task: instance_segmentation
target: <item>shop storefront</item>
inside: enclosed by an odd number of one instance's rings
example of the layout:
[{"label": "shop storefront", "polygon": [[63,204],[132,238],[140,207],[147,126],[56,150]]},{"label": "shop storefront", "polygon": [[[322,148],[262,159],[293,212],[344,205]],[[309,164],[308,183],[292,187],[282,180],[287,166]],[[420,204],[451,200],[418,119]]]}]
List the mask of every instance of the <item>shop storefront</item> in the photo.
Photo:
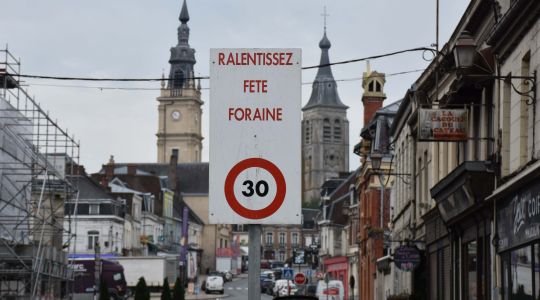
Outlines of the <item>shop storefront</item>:
[{"label": "shop storefront", "polygon": [[508,300],[521,299],[540,299],[540,178],[535,180],[527,184],[523,183],[512,192],[507,191],[505,196],[500,198],[497,202],[497,234],[495,242],[501,262],[502,299]]},{"label": "shop storefront", "polygon": [[334,280],[338,280],[342,282],[345,290],[345,295],[344,299],[348,299],[349,285],[348,281],[349,277],[348,270],[348,258],[345,256],[338,257],[328,258],[324,260],[324,267],[325,272],[329,275],[330,279]]},{"label": "shop storefront", "polygon": [[482,161],[468,161],[461,164],[432,188],[431,193],[437,204],[437,209],[426,215],[426,244],[429,280],[428,299],[439,300],[461,299],[466,300],[484,300],[491,299],[491,257],[490,253],[492,214],[493,209],[492,201],[487,201],[486,197],[492,193],[494,186],[494,175],[489,165]]}]

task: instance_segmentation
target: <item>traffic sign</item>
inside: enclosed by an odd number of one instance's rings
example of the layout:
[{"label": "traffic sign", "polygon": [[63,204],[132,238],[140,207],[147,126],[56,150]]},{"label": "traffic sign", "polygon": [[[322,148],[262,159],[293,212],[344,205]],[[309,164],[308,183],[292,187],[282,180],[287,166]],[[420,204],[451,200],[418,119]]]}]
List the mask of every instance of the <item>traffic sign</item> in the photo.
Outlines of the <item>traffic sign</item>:
[{"label": "traffic sign", "polygon": [[282,275],[284,279],[293,280],[293,276],[294,274],[293,269],[289,268],[284,268],[283,271],[283,275]]},{"label": "traffic sign", "polygon": [[301,109],[301,49],[212,49],[210,57],[210,151],[209,224],[301,224]]},{"label": "traffic sign", "polygon": [[307,282],[307,277],[302,273],[298,273],[294,276],[294,280],[295,284],[300,285],[306,284]]}]

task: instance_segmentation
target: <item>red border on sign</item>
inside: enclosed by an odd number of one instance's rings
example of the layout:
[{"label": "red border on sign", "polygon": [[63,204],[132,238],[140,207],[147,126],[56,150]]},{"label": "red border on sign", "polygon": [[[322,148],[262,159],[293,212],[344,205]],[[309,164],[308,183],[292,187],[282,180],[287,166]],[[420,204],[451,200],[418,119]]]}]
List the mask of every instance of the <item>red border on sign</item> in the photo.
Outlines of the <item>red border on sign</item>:
[{"label": "red border on sign", "polygon": [[[239,215],[248,219],[262,219],[270,216],[278,210],[284,202],[286,191],[286,184],[284,176],[277,166],[268,160],[261,158],[248,158],[237,163],[229,172],[225,180],[224,190],[226,199],[231,208]],[[272,175],[276,182],[276,194],[272,202],[267,206],[258,210],[249,209],[241,205],[234,193],[234,184],[239,174],[249,168],[261,168],[267,170]]]},{"label": "red border on sign", "polygon": [[299,285],[302,285],[306,283],[307,279],[306,275],[303,273],[296,273],[294,277],[294,282]]}]

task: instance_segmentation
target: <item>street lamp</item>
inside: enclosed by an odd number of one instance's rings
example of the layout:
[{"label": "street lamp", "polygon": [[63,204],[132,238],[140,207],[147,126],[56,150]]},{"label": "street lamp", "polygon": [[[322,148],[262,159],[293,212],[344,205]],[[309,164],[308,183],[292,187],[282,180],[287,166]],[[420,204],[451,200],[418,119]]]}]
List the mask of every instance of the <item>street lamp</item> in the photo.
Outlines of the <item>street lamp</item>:
[{"label": "street lamp", "polygon": [[376,171],[380,170],[382,162],[383,155],[381,153],[375,152],[373,153],[371,153],[370,157],[373,171]]},{"label": "street lamp", "polygon": [[[525,101],[527,105],[535,104],[537,99],[537,87],[536,83],[537,79],[537,71],[535,70],[531,76],[504,76],[488,74],[468,74],[464,75],[465,78],[470,79],[489,80],[493,79],[500,80],[510,83],[513,90],[520,95],[529,98]],[[475,56],[478,54],[484,58],[484,61],[492,61],[486,58],[484,53],[478,51],[476,43],[472,35],[467,31],[463,31],[458,38],[454,46],[453,51],[455,60],[456,68],[467,73],[466,71],[474,72],[471,68],[475,66],[474,61]],[[522,87],[518,88],[511,80],[522,80]],[[529,89],[525,89],[526,85]]]},{"label": "street lamp", "polygon": [[474,59],[476,51],[476,44],[474,39],[471,34],[467,31],[463,31],[458,38],[453,50],[456,66],[459,69],[466,69],[472,67],[474,63]]}]

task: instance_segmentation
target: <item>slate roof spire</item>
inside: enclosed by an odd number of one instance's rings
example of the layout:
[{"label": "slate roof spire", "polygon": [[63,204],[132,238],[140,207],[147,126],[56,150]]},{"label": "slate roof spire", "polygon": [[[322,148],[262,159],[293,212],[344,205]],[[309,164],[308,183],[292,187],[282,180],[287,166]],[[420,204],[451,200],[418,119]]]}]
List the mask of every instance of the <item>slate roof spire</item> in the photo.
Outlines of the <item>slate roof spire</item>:
[{"label": "slate roof spire", "polygon": [[196,62],[194,54],[196,50],[190,47],[189,42],[190,29],[187,23],[190,19],[187,6],[187,1],[184,0],[179,17],[181,23],[178,29],[178,44],[174,47],[171,48],[171,55],[169,61],[171,66],[168,83],[168,88],[178,89],[181,88],[189,87],[191,83],[194,71],[194,65]]},{"label": "slate roof spire", "polygon": [[183,3],[181,11],[179,18],[182,24],[186,24],[189,20],[189,15],[187,7],[186,0],[184,0]]},{"label": "slate roof spire", "polygon": [[[337,90],[337,86],[333,76],[331,68],[328,64],[330,64],[329,53],[329,48],[331,47],[331,43],[326,34],[326,21],[325,22],[324,33],[319,45],[321,52],[320,64],[317,74],[313,83],[312,92],[311,96],[307,104],[301,109],[304,110],[319,106],[340,108],[347,109],[348,107],[341,102]],[[326,13],[324,18],[326,19]]]}]

